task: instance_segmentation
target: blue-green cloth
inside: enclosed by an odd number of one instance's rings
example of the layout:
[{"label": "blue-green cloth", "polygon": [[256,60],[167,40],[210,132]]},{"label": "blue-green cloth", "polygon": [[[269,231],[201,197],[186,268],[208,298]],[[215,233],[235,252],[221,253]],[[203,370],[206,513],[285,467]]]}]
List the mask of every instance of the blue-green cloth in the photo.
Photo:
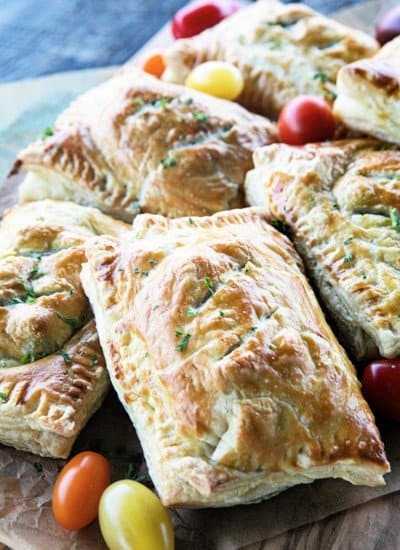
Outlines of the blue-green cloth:
[{"label": "blue-green cloth", "polygon": [[[0,0],[0,82],[10,81],[65,71],[94,67],[102,67],[121,64],[134,54],[146,41],[160,29],[187,0]],[[355,3],[358,0],[304,0],[312,7],[322,12],[327,13]]]}]

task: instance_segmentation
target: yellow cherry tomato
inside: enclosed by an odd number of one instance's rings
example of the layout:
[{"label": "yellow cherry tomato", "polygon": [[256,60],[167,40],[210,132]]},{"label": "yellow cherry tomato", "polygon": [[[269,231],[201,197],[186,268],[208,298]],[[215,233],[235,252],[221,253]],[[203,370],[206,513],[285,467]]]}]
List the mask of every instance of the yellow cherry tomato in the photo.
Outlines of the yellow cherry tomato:
[{"label": "yellow cherry tomato", "polygon": [[243,78],[239,69],[230,63],[219,61],[209,61],[195,67],[186,79],[185,84],[188,87],[214,96],[230,100],[236,99],[242,91],[244,86]]},{"label": "yellow cherry tomato", "polygon": [[168,512],[163,506],[157,496],[145,486],[135,481],[129,480],[121,480],[110,485],[104,492],[100,500],[99,509],[99,518],[100,528],[105,541],[110,550],[174,550],[174,532]]}]

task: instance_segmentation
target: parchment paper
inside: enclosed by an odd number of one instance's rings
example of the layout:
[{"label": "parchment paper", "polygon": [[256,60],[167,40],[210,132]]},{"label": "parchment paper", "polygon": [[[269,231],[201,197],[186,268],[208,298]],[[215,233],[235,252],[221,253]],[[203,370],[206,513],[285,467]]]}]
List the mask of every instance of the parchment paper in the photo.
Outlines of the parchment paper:
[{"label": "parchment paper", "polygon": [[[397,426],[387,423],[380,425],[393,472],[386,477],[386,486],[381,488],[354,487],[341,480],[326,480],[293,488],[264,503],[225,509],[183,510],[171,511],[177,539],[177,549],[206,550],[234,550],[246,545],[268,539],[294,528],[320,519],[400,489],[400,440]],[[46,459],[0,446],[0,541],[16,550],[98,550],[106,548],[100,534],[97,522],[77,533],[66,532],[55,523],[51,510],[51,493],[58,470],[64,461]],[[114,69],[98,69],[64,74],[0,86],[0,103],[2,110],[0,125],[0,182],[5,176],[16,153],[45,129],[53,124],[55,117],[75,96],[108,77]],[[142,475],[146,475],[146,468],[140,455],[141,451],[133,427],[112,391],[104,405],[88,424],[77,441],[73,454],[84,449],[99,450],[111,459],[113,479],[119,479],[131,474],[133,470]],[[335,14],[338,19],[356,27],[370,30],[379,11],[397,2],[370,1]],[[0,213],[16,201],[16,180],[8,180],[0,191]],[[165,44],[166,32],[152,40],[153,44]]]}]

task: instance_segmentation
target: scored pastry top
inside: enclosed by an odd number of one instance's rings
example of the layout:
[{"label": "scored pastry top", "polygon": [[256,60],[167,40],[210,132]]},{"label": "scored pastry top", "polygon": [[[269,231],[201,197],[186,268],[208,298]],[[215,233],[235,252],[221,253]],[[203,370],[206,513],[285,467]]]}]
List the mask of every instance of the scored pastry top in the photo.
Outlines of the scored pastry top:
[{"label": "scored pastry top", "polygon": [[163,82],[129,65],[117,73],[114,77],[79,97],[56,121],[54,135],[34,143],[19,155],[13,171],[25,170],[31,173],[21,186],[20,195],[22,202],[47,197],[69,200],[94,206],[111,215],[129,221],[141,210],[173,217],[184,215],[203,215],[243,205],[242,188],[246,171],[252,167],[252,152],[258,147],[276,141],[276,127],[268,120],[248,112],[236,104]]},{"label": "scored pastry top", "polygon": [[378,44],[373,38],[362,32],[345,26],[331,19],[322,16],[302,4],[283,4],[274,0],[261,0],[240,10],[217,25],[191,38],[175,41],[165,54],[167,66],[163,79],[173,82],[183,83],[193,67],[207,60],[223,60],[238,66],[244,78],[245,87],[238,101],[251,110],[275,118],[286,103],[299,94],[310,94],[324,97],[328,102],[336,98],[336,76],[341,67],[358,59],[371,56],[378,50]]},{"label": "scored pastry top", "polygon": [[362,397],[354,368],[335,339],[301,270],[301,262],[289,240],[266,223],[264,214],[256,209],[244,209],[216,214],[210,217],[169,220],[158,216],[142,215],[136,218],[132,232],[119,240],[107,237],[97,238],[87,250],[88,260],[82,271],[83,284],[95,313],[100,338],[113,384],[132,419],[142,443],[153,480],[164,502],[171,505],[218,506],[258,500],[291,485],[319,477],[343,477],[355,483],[380,484],[387,465],[382,444],[371,413]]}]

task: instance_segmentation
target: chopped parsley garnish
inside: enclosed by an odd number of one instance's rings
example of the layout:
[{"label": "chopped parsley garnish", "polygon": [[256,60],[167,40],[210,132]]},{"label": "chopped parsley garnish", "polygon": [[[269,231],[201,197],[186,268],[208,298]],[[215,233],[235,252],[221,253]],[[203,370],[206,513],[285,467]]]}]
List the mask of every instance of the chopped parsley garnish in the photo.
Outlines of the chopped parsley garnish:
[{"label": "chopped parsley garnish", "polygon": [[270,342],[269,347],[270,349],[275,350],[277,347],[275,344],[271,343]]},{"label": "chopped parsley garnish", "polygon": [[178,328],[176,328],[175,331],[175,335],[176,337],[181,336],[184,334],[183,330]]},{"label": "chopped parsley garnish", "polygon": [[344,245],[347,245],[351,243],[353,239],[353,237],[350,237],[345,240],[344,241]]},{"label": "chopped parsley garnish", "polygon": [[186,349],[191,335],[187,333],[187,334],[184,335],[181,341],[181,342],[176,345],[176,349],[182,352]]},{"label": "chopped parsley garnish", "polygon": [[291,235],[291,228],[287,223],[282,220],[278,219],[279,220],[272,220],[271,224],[276,230],[287,236]]},{"label": "chopped parsley garnish", "polygon": [[176,119],[176,121],[180,123],[184,121],[184,118],[180,116],[177,116]]},{"label": "chopped parsley garnish", "polygon": [[80,316],[78,317],[67,317],[65,316],[61,313],[57,311],[56,312],[57,317],[67,324],[68,324],[75,330],[77,330],[81,328],[83,324],[83,321]]},{"label": "chopped parsley garnish", "polygon": [[348,254],[344,257],[343,262],[345,264],[350,263],[353,259],[353,255],[354,254],[350,253]]},{"label": "chopped parsley garnish", "polygon": [[29,352],[21,356],[21,363],[24,364],[32,363],[36,361],[37,359],[37,357],[31,352]]},{"label": "chopped parsley garnish", "polygon": [[202,112],[192,112],[192,115],[194,119],[198,122],[203,123],[201,122],[206,122],[208,119],[209,118],[207,114]]},{"label": "chopped parsley garnish", "polygon": [[172,101],[172,99],[168,98],[160,98],[152,102],[152,105],[155,107],[159,107],[163,108],[164,107]]},{"label": "chopped parsley garnish", "polygon": [[149,271],[141,271],[139,267],[135,267],[134,269],[134,273],[139,274],[142,276],[147,276],[149,275]]},{"label": "chopped parsley garnish", "polygon": [[328,81],[328,77],[325,73],[321,72],[314,73],[313,80],[318,80],[322,83],[326,83]]},{"label": "chopped parsley garnish", "polygon": [[45,273],[38,267],[40,266],[36,266],[31,272],[29,275],[29,280],[35,280],[40,278],[44,276]]},{"label": "chopped parsley garnish", "polygon": [[203,281],[204,284],[213,296],[214,292],[214,291],[211,283],[208,277],[206,277]]},{"label": "chopped parsley garnish", "polygon": [[43,132],[42,137],[43,135],[43,139],[44,138],[48,137],[53,136],[54,132],[53,131],[50,127],[47,127]]},{"label": "chopped parsley garnish", "polygon": [[153,311],[157,310],[159,307],[158,303],[156,306],[155,304],[152,308]]},{"label": "chopped parsley garnish", "polygon": [[74,363],[73,362],[71,358],[68,353],[67,353],[63,351],[59,351],[55,354],[62,356],[65,362],[70,365],[70,364]]},{"label": "chopped parsley garnish", "polygon": [[32,286],[21,278],[16,279],[23,287],[25,292],[25,296],[24,301],[31,303],[35,301],[37,297],[37,296]]},{"label": "chopped parsley garnish", "polygon": [[133,201],[131,205],[131,207],[136,213],[140,213],[141,209],[140,202],[138,201]]},{"label": "chopped parsley garnish", "polygon": [[188,219],[188,220],[191,225],[193,224],[193,220],[190,216]]},{"label": "chopped parsley garnish", "polygon": [[225,312],[221,310],[219,312],[220,317],[225,317]]},{"label": "chopped parsley garnish", "polygon": [[184,98],[183,103],[187,105],[191,105],[193,103],[193,99],[190,97],[189,97],[185,99]]},{"label": "chopped parsley garnish", "polygon": [[177,162],[178,161],[174,158],[170,157],[166,159],[161,159],[160,163],[163,167],[165,169],[176,166]]},{"label": "chopped parsley garnish", "polygon": [[396,231],[400,232],[400,216],[398,210],[395,208],[390,208],[390,217],[392,226]]},{"label": "chopped parsley garnish", "polygon": [[145,104],[144,100],[141,98],[135,98],[135,102],[140,106],[143,107]]},{"label": "chopped parsley garnish", "polygon": [[63,372],[64,375],[67,375],[68,374],[68,370],[65,369]]},{"label": "chopped parsley garnish", "polygon": [[250,329],[253,333],[254,332],[256,331],[258,327],[256,326],[251,326]]},{"label": "chopped parsley garnish", "polygon": [[191,317],[193,317],[197,315],[197,312],[193,307],[189,306],[187,310],[187,314]]},{"label": "chopped parsley garnish", "polygon": [[154,259],[149,259],[148,262],[151,266],[153,266],[157,264],[157,261]]},{"label": "chopped parsley garnish", "polygon": [[43,472],[43,468],[41,463],[37,462],[36,461],[33,465],[35,469],[38,473],[42,473]]},{"label": "chopped parsley garnish", "polygon": [[8,400],[7,394],[3,392],[0,392],[0,400],[4,402],[7,402]]},{"label": "chopped parsley garnish", "polygon": [[91,354],[91,361],[90,366],[93,367],[98,365],[99,361],[99,357],[95,354]]}]

